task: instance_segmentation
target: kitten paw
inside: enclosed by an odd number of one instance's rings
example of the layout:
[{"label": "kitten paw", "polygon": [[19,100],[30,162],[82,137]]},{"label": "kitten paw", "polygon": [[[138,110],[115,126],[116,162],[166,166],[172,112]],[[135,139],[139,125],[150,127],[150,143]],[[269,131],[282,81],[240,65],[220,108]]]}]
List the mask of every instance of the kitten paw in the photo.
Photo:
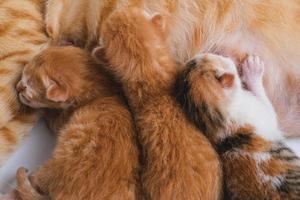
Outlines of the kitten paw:
[{"label": "kitten paw", "polygon": [[17,172],[16,177],[18,185],[19,186],[23,187],[22,186],[24,185],[31,186],[31,184],[29,180],[27,175],[28,171],[28,170],[22,167],[18,169]]},{"label": "kitten paw", "polygon": [[250,92],[256,93],[262,89],[263,85],[262,81],[264,69],[264,62],[257,56],[248,56],[244,62],[241,67],[241,79],[243,83]]},{"label": "kitten paw", "polygon": [[27,173],[29,172],[24,168],[20,167],[22,168],[19,168],[16,175],[17,183],[17,192],[19,197],[23,200],[33,200],[31,199],[40,200],[50,200],[50,197],[46,196],[45,196],[38,191],[37,186],[32,176],[31,178],[30,178]]}]

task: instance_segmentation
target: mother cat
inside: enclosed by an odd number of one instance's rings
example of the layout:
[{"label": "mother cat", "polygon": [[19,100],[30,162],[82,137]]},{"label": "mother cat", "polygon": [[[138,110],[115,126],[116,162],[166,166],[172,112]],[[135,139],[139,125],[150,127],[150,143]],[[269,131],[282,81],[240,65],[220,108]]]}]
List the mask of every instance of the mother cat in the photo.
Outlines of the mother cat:
[{"label": "mother cat", "polygon": [[245,0],[241,1],[235,0],[79,0],[75,1],[69,0],[48,0],[46,20],[48,33],[52,38],[54,43],[65,41],[72,42],[80,46],[84,46],[91,49],[98,44],[101,38],[99,34],[102,23],[112,11],[121,7],[132,6],[140,7],[150,14],[158,12],[165,14],[168,21],[168,27],[169,32],[167,40],[174,57],[180,62],[184,62],[198,52],[210,52],[233,56],[240,62],[245,54],[256,54],[269,62],[265,64],[272,67],[266,69],[266,74],[264,78],[264,82],[268,95],[272,101],[279,116],[281,128],[289,135],[293,134],[300,136],[297,132],[300,128],[300,4],[299,0],[278,1],[274,0]]},{"label": "mother cat", "polygon": [[[28,134],[29,130],[33,127],[38,118],[37,113],[35,113],[31,110],[27,109],[18,102],[15,87],[24,66],[29,61],[43,48],[47,47],[47,39],[42,15],[43,5],[41,1],[15,0],[1,0],[0,3],[0,168],[12,153],[16,150],[18,146]],[[2,176],[0,181],[1,189],[7,185],[5,178]]]}]

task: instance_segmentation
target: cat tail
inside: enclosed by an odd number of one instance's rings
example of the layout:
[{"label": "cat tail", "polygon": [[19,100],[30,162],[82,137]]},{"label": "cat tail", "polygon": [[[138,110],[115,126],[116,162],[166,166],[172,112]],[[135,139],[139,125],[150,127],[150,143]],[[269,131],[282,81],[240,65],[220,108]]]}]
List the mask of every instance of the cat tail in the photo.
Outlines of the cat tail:
[{"label": "cat tail", "polygon": [[18,197],[23,200],[48,200],[52,199],[48,196],[45,196],[39,193],[35,187],[34,188],[34,183],[31,182],[33,181],[30,181],[27,174],[27,170],[24,168],[19,168],[16,175],[17,181],[17,187],[16,192]]},{"label": "cat tail", "polygon": [[13,152],[18,148],[20,144],[27,135],[32,128],[34,124],[38,120],[39,116],[33,111],[28,112],[24,113],[19,113],[19,115],[13,118],[4,126],[0,127],[0,165],[1,167],[4,163]]}]

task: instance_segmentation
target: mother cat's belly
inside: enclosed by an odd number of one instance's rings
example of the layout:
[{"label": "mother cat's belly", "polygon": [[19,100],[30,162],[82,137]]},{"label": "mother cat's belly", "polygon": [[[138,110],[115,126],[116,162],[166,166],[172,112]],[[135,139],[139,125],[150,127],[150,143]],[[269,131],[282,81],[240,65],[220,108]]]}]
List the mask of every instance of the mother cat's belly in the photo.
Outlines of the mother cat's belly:
[{"label": "mother cat's belly", "polygon": [[[190,3],[193,2],[199,5],[198,9],[194,6],[187,7],[181,6],[177,7],[180,11],[173,13],[171,18],[172,26],[168,40],[174,57],[180,61],[186,61],[198,52],[209,52],[216,53],[232,51],[238,55],[252,54],[260,56],[266,62],[266,70],[264,78],[264,82],[267,93],[273,104],[278,114],[279,122],[282,129],[289,136],[300,136],[300,14],[300,5],[299,1],[266,1],[213,1],[191,0]],[[183,4],[189,0],[184,1],[177,1]]]},{"label": "mother cat's belly", "polygon": [[298,62],[298,68],[296,68],[293,62],[287,58],[286,61],[287,62],[279,61],[274,56],[273,59],[266,62],[265,82],[264,83],[267,93],[273,104],[278,115],[279,125],[280,123],[280,128],[284,131],[287,136],[300,136],[300,59]]}]

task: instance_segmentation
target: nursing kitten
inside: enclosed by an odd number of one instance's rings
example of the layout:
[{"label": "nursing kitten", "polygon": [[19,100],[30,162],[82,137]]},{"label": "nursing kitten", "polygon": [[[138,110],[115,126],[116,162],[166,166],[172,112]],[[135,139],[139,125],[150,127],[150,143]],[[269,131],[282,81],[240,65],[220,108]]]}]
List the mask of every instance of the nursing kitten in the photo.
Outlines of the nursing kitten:
[{"label": "nursing kitten", "polygon": [[15,86],[25,64],[45,46],[47,42],[46,35],[44,31],[44,24],[41,11],[43,6],[41,2],[37,1],[19,0],[2,0],[0,3],[0,168],[4,163],[12,152],[14,152],[26,136],[38,118],[37,114],[21,105],[18,100]]},{"label": "nursing kitten", "polygon": [[207,0],[95,0],[48,0],[46,20],[48,33],[55,42],[59,43],[63,40],[71,41],[80,46],[85,46],[89,49],[98,44],[101,39],[101,30],[103,23],[113,10],[122,8],[133,7],[138,7],[150,14],[157,13],[162,13],[168,17],[170,29],[166,40],[174,58],[183,63],[190,59],[199,52],[208,52],[234,56],[237,62],[247,54],[256,54],[265,59],[268,66],[264,78],[264,84],[267,92],[278,114],[280,126],[287,135],[299,135],[300,123],[300,50],[300,0],[276,1],[263,0],[259,1],[248,0],[240,1],[219,0],[215,1]]},{"label": "nursing kitten", "polygon": [[173,199],[196,200],[207,200],[220,199],[221,195],[222,175],[218,156],[205,136],[191,123],[187,119],[172,94],[177,70],[177,66],[170,56],[163,39],[165,23],[161,15],[156,15],[148,20],[141,11],[125,9],[112,13],[103,26],[103,39],[104,47],[95,49],[94,56],[101,61],[105,57],[109,69],[121,82],[134,116],[143,152],[144,160],[141,179],[147,199],[164,200]]},{"label": "nursing kitten", "polygon": [[58,133],[58,142],[52,157],[47,163],[34,172],[34,185],[38,185],[38,190],[34,190],[27,179],[20,182],[15,192],[21,200],[42,199],[53,199],[57,200],[64,199],[80,200],[111,199],[141,199],[139,187],[139,168],[138,151],[132,117],[125,104],[117,86],[110,80],[106,72],[92,62],[91,58],[80,48],[71,47],[51,47],[43,51],[38,55],[25,67],[22,78],[17,87],[21,101],[31,107],[57,109],[64,113],[68,113],[68,117]]},{"label": "nursing kitten", "polygon": [[242,67],[242,79],[249,92],[242,88],[242,83],[237,72],[236,67],[231,59],[211,54],[205,54],[194,57],[187,65],[187,69],[178,80],[177,84],[179,101],[192,121],[197,125],[199,129],[205,133],[217,150],[222,160],[224,176],[224,181],[227,195],[225,199],[248,200],[261,199],[265,200],[294,199],[292,200],[300,199],[300,160],[289,148],[278,141],[281,137],[276,120],[276,115],[265,93],[262,82],[262,78],[264,67],[263,62],[257,57],[248,57]]}]

